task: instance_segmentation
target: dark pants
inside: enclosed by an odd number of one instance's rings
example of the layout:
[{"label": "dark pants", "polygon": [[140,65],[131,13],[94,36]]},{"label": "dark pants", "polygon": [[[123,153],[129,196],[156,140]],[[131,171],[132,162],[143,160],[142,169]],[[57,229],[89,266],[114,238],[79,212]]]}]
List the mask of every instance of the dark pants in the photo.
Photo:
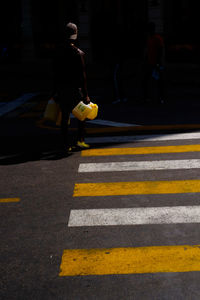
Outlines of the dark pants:
[{"label": "dark pants", "polygon": [[76,136],[73,136],[69,134],[69,126],[68,122],[70,117],[70,114],[75,106],[80,102],[81,97],[78,89],[74,89],[58,88],[58,100],[62,114],[61,125],[61,132],[64,146],[67,147],[71,146],[76,143],[77,139],[78,141],[82,141],[84,140],[85,132],[85,121],[81,121],[77,120],[78,124],[78,131]]},{"label": "dark pants", "polygon": [[144,100],[145,100],[149,98],[155,97],[155,93],[151,90],[156,89],[157,95],[155,100],[155,98],[151,100],[157,101],[160,101],[160,99],[163,99],[164,95],[164,87],[163,70],[159,70],[159,77],[158,79],[154,79],[152,76],[152,73],[154,68],[152,65],[146,64],[144,66],[143,89],[143,94]]}]

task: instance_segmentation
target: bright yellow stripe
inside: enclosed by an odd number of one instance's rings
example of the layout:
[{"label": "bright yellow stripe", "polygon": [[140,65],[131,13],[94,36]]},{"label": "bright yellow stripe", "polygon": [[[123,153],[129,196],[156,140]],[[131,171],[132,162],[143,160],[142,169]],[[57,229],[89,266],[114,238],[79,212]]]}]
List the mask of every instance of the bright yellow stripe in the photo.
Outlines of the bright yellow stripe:
[{"label": "bright yellow stripe", "polygon": [[200,151],[200,145],[180,145],[176,146],[166,146],[146,147],[125,148],[115,148],[95,149],[91,149],[82,151],[81,155],[84,156],[99,156],[120,155],[128,155],[147,154],[168,153],[172,153],[191,152],[195,152]]},{"label": "bright yellow stripe", "polygon": [[164,194],[187,193],[200,193],[200,180],[181,180],[179,181],[147,181],[125,182],[119,182],[97,183],[83,183],[75,184],[74,193],[73,197],[88,196],[100,196],[123,195],[146,194]]},{"label": "bright yellow stripe", "polygon": [[4,203],[15,202],[19,202],[20,200],[20,198],[2,198],[1,200],[0,198],[0,203]]},{"label": "bright yellow stripe", "polygon": [[155,246],[151,247],[129,248],[87,249],[80,249],[64,250],[64,251],[60,268],[61,269],[60,276],[96,275],[123,274],[148,273],[169,272],[183,272],[200,271],[200,245],[192,246],[184,245],[186,246]]}]

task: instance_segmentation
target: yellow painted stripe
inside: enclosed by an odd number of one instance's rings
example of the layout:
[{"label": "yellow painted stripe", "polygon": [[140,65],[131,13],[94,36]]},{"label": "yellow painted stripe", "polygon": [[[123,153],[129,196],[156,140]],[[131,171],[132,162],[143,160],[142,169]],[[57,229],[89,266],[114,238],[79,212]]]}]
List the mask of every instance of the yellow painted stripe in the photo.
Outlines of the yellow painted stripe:
[{"label": "yellow painted stripe", "polygon": [[120,155],[129,155],[148,154],[169,153],[193,152],[197,152],[200,151],[200,145],[178,145],[176,146],[166,146],[146,147],[125,148],[113,148],[97,149],[93,149],[83,150],[81,154],[83,156],[99,156]]},{"label": "yellow painted stripe", "polygon": [[181,180],[179,181],[147,181],[125,182],[119,182],[97,183],[79,183],[75,184],[73,197],[87,196],[100,196],[123,195],[146,194],[164,194],[187,193],[200,193],[200,180]]},{"label": "yellow painted stripe", "polygon": [[156,246],[150,247],[128,248],[89,249],[77,249],[65,250],[62,257],[60,276],[97,275],[126,274],[147,273],[170,272],[183,272],[200,271],[200,245],[192,246],[184,245],[186,246]]},{"label": "yellow painted stripe", "polygon": [[15,202],[19,202],[20,200],[20,198],[1,198],[0,201],[0,203],[4,203]]}]

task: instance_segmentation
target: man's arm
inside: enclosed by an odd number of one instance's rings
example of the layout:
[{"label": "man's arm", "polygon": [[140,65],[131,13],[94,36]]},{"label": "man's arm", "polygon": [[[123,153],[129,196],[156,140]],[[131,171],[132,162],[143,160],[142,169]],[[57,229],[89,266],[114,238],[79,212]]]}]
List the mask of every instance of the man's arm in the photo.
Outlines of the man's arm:
[{"label": "man's arm", "polygon": [[79,78],[80,88],[80,92],[82,97],[82,101],[86,104],[88,104],[90,101],[90,99],[88,95],[87,84],[87,77],[85,67],[84,52],[81,50],[77,48],[75,49],[78,51],[77,70]]}]

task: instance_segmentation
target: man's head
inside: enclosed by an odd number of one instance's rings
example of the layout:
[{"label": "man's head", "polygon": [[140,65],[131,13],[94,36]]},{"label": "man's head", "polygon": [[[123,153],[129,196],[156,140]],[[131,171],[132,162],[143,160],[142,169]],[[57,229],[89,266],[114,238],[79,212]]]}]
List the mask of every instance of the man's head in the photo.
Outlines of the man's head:
[{"label": "man's head", "polygon": [[77,31],[78,33],[77,26],[73,23],[69,22],[65,27],[66,38],[69,40],[76,40],[77,38]]}]

